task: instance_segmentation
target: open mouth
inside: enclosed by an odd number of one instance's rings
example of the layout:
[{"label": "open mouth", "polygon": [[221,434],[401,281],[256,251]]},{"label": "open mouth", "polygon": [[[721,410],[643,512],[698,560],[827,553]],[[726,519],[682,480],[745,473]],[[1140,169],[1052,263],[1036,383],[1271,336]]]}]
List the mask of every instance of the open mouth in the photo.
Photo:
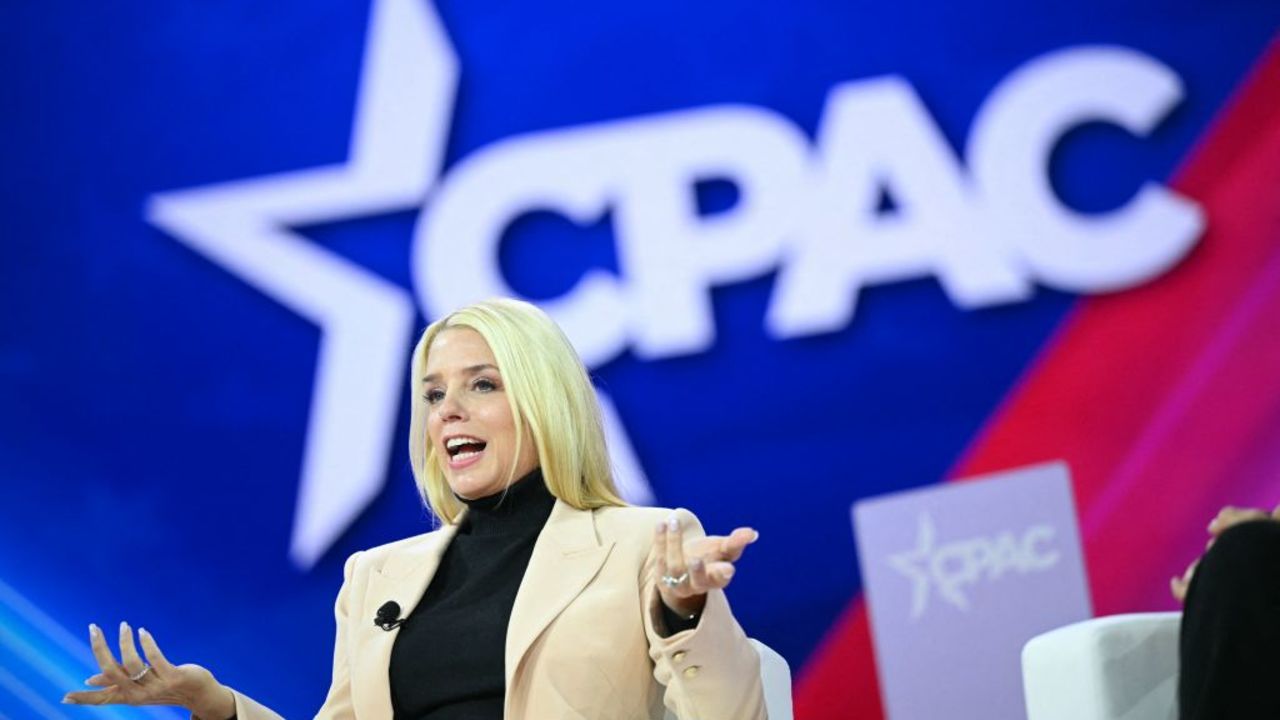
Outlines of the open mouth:
[{"label": "open mouth", "polygon": [[477,438],[466,436],[456,436],[446,441],[446,450],[449,456],[451,464],[455,464],[478,456],[483,452],[487,444],[486,442]]}]

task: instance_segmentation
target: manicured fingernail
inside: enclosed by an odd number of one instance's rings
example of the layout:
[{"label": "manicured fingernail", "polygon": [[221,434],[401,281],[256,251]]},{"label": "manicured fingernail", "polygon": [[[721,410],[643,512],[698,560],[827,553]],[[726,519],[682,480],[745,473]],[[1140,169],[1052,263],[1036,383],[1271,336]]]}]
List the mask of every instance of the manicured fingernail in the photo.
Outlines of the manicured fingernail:
[{"label": "manicured fingernail", "polygon": [[754,543],[755,542],[759,539],[760,535],[759,531],[754,531],[753,530],[754,534],[750,542]]},{"label": "manicured fingernail", "polygon": [[672,515],[666,521],[667,529],[672,532],[679,531],[679,520],[676,516]]},{"label": "manicured fingernail", "polygon": [[121,621],[119,627],[119,632],[123,633],[127,632],[129,627],[126,621]]},{"label": "manicured fingernail", "polygon": [[89,626],[89,630],[91,637],[97,637],[100,632],[96,624],[91,623]]},{"label": "manicured fingernail", "polygon": [[75,700],[68,695],[62,698],[61,703],[64,704],[77,704],[76,700]]},{"label": "manicured fingernail", "polygon": [[139,628],[138,632],[140,636],[143,636],[150,637],[150,633],[144,628]]}]

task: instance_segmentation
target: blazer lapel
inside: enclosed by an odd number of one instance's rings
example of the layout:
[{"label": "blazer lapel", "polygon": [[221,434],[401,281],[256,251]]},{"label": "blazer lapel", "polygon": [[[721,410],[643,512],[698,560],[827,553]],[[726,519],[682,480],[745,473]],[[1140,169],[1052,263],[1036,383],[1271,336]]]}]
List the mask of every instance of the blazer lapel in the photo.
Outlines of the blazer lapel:
[{"label": "blazer lapel", "polygon": [[510,699],[513,679],[523,658],[534,641],[571,601],[581,593],[599,571],[613,546],[612,542],[602,545],[596,537],[593,512],[576,509],[558,500],[537,540],[515,600],[508,626],[505,648],[505,675],[508,697]]},{"label": "blazer lapel", "polygon": [[[422,541],[390,556],[383,566],[372,570],[362,606],[372,613],[389,601],[395,601],[401,608],[400,617],[407,618],[415,609],[438,567],[441,557],[457,530],[456,522],[424,537]],[[369,626],[357,636],[363,638],[353,654],[358,660],[352,668],[352,702],[358,718],[390,718],[393,714],[389,680],[389,667],[392,649],[399,630],[384,631],[373,624],[373,614],[366,618],[352,618],[351,622],[363,623]]]}]

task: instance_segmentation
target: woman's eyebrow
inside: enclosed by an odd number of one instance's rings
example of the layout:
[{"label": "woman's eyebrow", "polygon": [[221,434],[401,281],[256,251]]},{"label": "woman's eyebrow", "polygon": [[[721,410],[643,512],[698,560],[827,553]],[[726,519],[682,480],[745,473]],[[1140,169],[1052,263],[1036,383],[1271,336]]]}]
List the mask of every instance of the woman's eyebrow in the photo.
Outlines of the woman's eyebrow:
[{"label": "woman's eyebrow", "polygon": [[[478,364],[463,369],[464,374],[473,375],[486,370],[498,370],[497,366],[490,364]],[[440,378],[440,373],[430,373],[422,379],[423,383],[437,382]]]}]

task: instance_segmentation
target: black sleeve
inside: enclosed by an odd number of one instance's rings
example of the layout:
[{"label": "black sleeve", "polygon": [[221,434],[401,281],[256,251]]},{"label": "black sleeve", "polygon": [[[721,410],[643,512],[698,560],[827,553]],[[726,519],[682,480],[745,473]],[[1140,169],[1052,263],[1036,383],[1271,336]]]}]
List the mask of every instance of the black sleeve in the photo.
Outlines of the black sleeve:
[{"label": "black sleeve", "polygon": [[691,618],[683,617],[677,614],[673,611],[663,602],[659,599],[659,604],[661,607],[662,618],[668,631],[668,636],[687,630],[695,628],[698,624],[701,612],[694,614]]}]

